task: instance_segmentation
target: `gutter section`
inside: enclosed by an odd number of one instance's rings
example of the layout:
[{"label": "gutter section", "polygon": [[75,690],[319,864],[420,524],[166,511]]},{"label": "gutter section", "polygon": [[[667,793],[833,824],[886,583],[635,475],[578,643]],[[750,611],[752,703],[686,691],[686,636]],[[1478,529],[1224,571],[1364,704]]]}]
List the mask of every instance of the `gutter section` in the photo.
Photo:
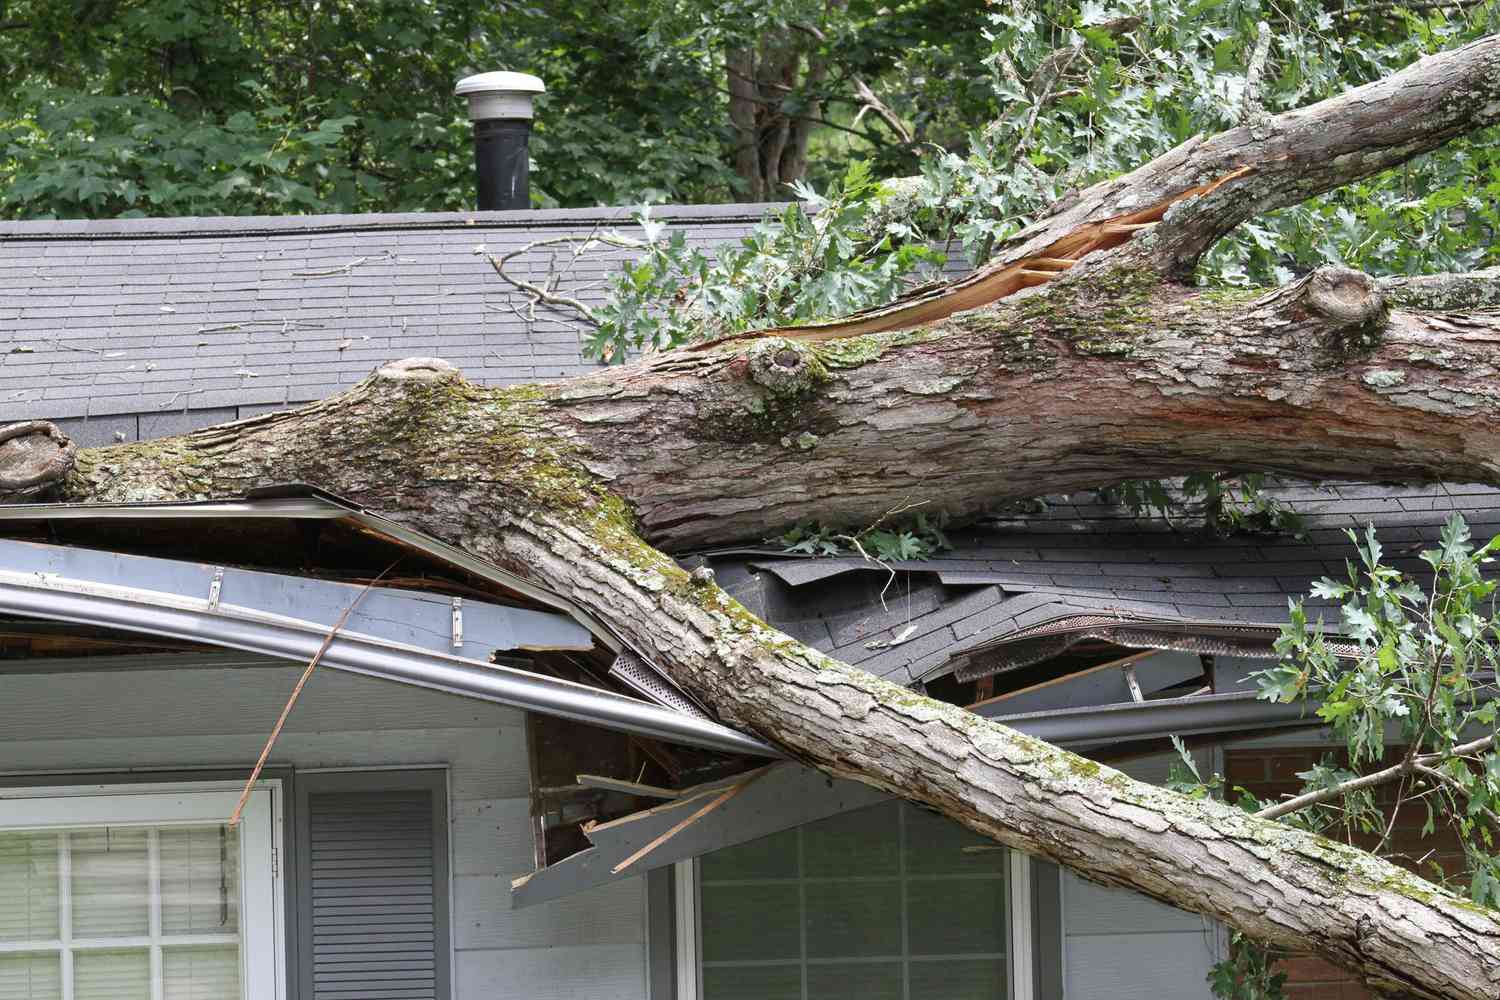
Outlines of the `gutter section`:
[{"label": "gutter section", "polygon": [[[320,662],[329,667],[684,744],[761,757],[781,756],[767,744],[712,721],[699,719],[610,692],[517,669],[489,665],[356,634],[340,633],[334,637]],[[210,609],[210,600],[149,591],[123,584],[66,578],[53,574],[0,570],[0,610],[37,618],[94,625],[209,644],[302,662],[309,662],[330,633],[327,625],[223,605]]]}]

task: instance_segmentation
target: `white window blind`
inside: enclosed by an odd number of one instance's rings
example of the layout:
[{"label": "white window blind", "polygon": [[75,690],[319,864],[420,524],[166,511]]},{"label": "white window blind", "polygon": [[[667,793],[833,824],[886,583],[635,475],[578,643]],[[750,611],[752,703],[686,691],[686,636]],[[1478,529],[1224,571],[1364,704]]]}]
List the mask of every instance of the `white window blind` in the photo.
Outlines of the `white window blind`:
[{"label": "white window blind", "polygon": [[905,804],[892,802],[845,814],[704,856],[699,863],[702,1000],[1004,1000],[1009,978],[1007,856],[998,846],[944,819]]},{"label": "white window blind", "polygon": [[35,794],[0,793],[0,1000],[272,1000],[279,995],[277,881],[274,870],[275,833],[270,788],[257,791],[239,829],[224,824],[237,796],[227,792],[121,792],[117,785],[110,791],[49,789]]}]

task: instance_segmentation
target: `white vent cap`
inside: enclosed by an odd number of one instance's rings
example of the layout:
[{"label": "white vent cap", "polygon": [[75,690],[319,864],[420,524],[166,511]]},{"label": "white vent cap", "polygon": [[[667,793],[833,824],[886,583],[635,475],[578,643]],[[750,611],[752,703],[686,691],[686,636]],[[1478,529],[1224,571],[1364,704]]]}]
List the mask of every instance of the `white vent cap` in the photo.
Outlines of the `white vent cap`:
[{"label": "white vent cap", "polygon": [[469,103],[469,116],[472,121],[491,119],[531,119],[533,115],[532,105],[534,95],[546,91],[542,80],[532,75],[513,72],[497,71],[470,76],[459,81],[455,89],[455,95],[466,97]]}]

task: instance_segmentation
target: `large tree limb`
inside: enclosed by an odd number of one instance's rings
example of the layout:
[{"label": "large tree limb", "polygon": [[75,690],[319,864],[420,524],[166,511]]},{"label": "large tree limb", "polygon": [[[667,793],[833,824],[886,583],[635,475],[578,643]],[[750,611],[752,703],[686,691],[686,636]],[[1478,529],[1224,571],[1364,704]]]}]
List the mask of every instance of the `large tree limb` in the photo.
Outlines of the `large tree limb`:
[{"label": "large tree limb", "polygon": [[[946,704],[913,693],[818,654],[760,623],[710,583],[695,580],[636,536],[626,505],[580,465],[576,385],[489,391],[463,382],[442,362],[395,364],[341,396],[292,413],[274,414],[161,442],[82,452],[68,487],[72,499],[222,495],[289,478],[315,482],[400,517],[580,602],[733,724],[766,737],[796,757],[930,806],[1007,845],[1060,862],[1097,881],[1134,888],[1166,902],[1210,915],[1272,944],[1314,948],[1383,989],[1460,1000],[1492,1000],[1500,986],[1500,920],[1373,856],[1209,801],[1195,801],[1140,783]],[[776,360],[727,354],[717,359],[745,383]],[[629,398],[632,369],[612,375],[616,395]],[[551,431],[557,421],[576,424],[569,438]],[[600,423],[599,439],[618,434],[621,425]]]},{"label": "large tree limb", "polygon": [[[971,513],[995,499],[1217,466],[1400,479],[1500,479],[1500,314],[1391,311],[1379,284],[1356,272],[1328,268],[1268,294],[1203,293],[1168,280],[1215,233],[1243,218],[1379,169],[1500,116],[1500,41],[1491,38],[1269,125],[1191,144],[1056,211],[1003,253],[997,268],[1018,266],[1033,278],[1008,297],[914,326],[908,302],[886,316],[904,329],[817,344],[777,336],[666,355],[566,383],[494,390],[466,384],[440,360],[391,364],[349,392],[318,404],[162,441],[83,451],[55,489],[71,501],[221,496],[288,479],[316,483],[436,534],[576,600],[730,722],[763,736],[796,757],[930,806],[1004,843],[1223,921],[1269,943],[1318,950],[1384,991],[1458,1000],[1493,1000],[1500,992],[1500,919],[1367,854],[1229,808],[1156,789],[824,657],[760,623],[711,584],[692,579],[650,543],[682,546],[743,537],[799,516],[864,524],[907,499]],[[928,296],[952,304],[972,283]]]}]

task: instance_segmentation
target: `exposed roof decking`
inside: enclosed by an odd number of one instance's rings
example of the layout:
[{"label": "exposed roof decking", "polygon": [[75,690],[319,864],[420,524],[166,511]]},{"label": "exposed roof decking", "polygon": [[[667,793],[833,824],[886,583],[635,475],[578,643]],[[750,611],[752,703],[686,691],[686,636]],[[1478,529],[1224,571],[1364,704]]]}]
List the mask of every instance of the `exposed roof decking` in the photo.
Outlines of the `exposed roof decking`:
[{"label": "exposed roof decking", "polygon": [[[1388,563],[1426,582],[1431,571],[1416,555],[1436,545],[1439,531],[1452,512],[1463,512],[1477,540],[1500,533],[1500,488],[1445,483],[1421,488],[1338,483],[1276,486],[1273,492],[1303,515],[1306,541],[1287,536],[1241,536],[1220,540],[1171,531],[1158,519],[1133,517],[1119,507],[1095,503],[1085,497],[1056,499],[1042,513],[997,522],[977,530],[951,534],[955,548],[929,560],[891,564],[900,574],[879,601],[888,573],[859,558],[793,559],[777,553],[740,550],[714,558],[717,565],[729,562],[776,577],[796,594],[788,608],[767,607],[778,627],[838,658],[902,684],[945,673],[954,657],[987,644],[1014,640],[1070,618],[1107,616],[1172,624],[1216,623],[1273,628],[1285,621],[1288,597],[1304,598],[1312,581],[1324,576],[1342,579],[1355,552],[1342,532],[1374,522]],[[1326,602],[1308,601],[1309,608],[1327,607]]]}]

